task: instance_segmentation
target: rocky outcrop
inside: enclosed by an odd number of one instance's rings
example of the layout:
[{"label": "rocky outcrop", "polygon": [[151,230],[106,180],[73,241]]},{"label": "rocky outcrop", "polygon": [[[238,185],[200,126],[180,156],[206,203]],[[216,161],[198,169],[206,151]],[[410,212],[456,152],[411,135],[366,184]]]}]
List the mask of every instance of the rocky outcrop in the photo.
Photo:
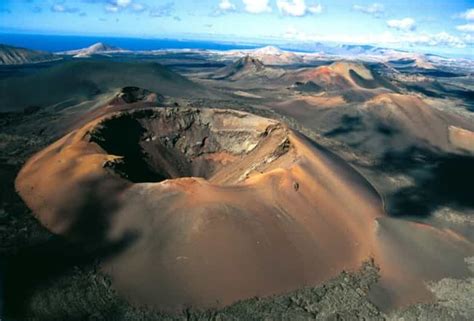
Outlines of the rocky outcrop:
[{"label": "rocky outcrop", "polygon": [[139,102],[147,102],[160,103],[164,101],[164,97],[158,93],[154,93],[146,89],[141,88],[139,87],[129,86],[121,89],[114,98],[110,104],[131,104]]}]

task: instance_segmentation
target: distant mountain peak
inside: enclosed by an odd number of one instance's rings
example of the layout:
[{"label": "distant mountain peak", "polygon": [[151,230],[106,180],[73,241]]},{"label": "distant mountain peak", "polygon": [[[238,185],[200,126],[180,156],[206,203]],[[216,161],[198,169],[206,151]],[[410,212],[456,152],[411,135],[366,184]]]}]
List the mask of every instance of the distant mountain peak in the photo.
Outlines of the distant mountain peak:
[{"label": "distant mountain peak", "polygon": [[98,42],[88,47],[87,49],[89,49],[97,51],[113,51],[122,50],[122,49],[117,47],[106,44],[102,42]]},{"label": "distant mountain peak", "polygon": [[227,78],[238,79],[248,77],[252,77],[267,69],[264,63],[259,59],[249,55],[240,58],[231,64],[220,69],[215,73],[214,77],[218,79],[223,79]]},{"label": "distant mountain peak", "polygon": [[126,50],[122,49],[121,48],[109,45],[102,42],[98,42],[98,43],[93,44],[90,46],[82,49],[74,50],[64,52],[62,53],[68,55],[72,55],[75,57],[89,57],[92,55],[100,54],[115,53],[126,52]]},{"label": "distant mountain peak", "polygon": [[350,72],[351,70],[359,75],[365,79],[370,80],[374,79],[372,73],[363,63],[354,61],[340,60],[342,61],[337,61],[328,66],[334,71],[341,75],[347,79],[352,79]]},{"label": "distant mountain peak", "polygon": [[283,51],[277,47],[273,46],[264,46],[266,47],[259,48],[254,50],[254,53],[257,54],[275,55],[279,55],[283,53]]}]

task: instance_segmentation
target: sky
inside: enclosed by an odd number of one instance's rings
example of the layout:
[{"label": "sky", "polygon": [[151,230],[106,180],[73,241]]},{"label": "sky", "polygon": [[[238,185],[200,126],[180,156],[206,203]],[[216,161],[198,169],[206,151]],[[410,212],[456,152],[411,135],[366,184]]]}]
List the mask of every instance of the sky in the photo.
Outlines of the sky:
[{"label": "sky", "polygon": [[198,39],[204,40],[208,39],[241,42],[286,43],[309,42],[360,44],[373,44],[381,46],[401,48],[417,48],[439,52],[459,53],[474,58],[474,0],[428,0],[424,1],[408,0],[389,1],[339,0],[0,0],[0,33],[23,33],[157,38]]}]

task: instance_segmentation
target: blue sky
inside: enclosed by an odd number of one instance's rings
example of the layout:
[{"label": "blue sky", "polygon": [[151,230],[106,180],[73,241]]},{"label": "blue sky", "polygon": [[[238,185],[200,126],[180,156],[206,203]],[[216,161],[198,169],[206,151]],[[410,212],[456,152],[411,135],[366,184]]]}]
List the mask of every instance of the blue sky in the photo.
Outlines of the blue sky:
[{"label": "blue sky", "polygon": [[0,0],[0,30],[4,33],[30,33],[76,35],[118,36],[230,40],[239,42],[258,41],[281,43],[300,42],[324,42],[374,44],[402,48],[430,48],[436,51],[457,52],[469,56],[473,56],[474,36],[474,2],[470,0],[426,1],[404,0],[394,1],[332,0],[146,0]]}]

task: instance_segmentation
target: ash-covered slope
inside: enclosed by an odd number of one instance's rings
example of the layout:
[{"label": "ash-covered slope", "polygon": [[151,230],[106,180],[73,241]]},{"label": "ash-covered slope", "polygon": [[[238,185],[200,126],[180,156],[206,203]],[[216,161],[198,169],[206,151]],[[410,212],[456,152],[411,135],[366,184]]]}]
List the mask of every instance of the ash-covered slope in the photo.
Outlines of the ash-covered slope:
[{"label": "ash-covered slope", "polygon": [[145,62],[141,63],[133,62],[125,62],[85,60],[81,61],[69,61],[28,76],[0,79],[0,92],[9,94],[0,96],[0,111],[20,111],[29,106],[45,107],[58,104],[65,105],[73,105],[83,101],[92,99],[97,95],[105,93],[129,86],[139,87],[166,95],[180,97],[213,96],[206,89],[182,76],[157,63]]},{"label": "ash-covered slope", "polygon": [[29,49],[16,47],[0,44],[0,65],[16,65],[37,63],[53,61],[56,60],[60,60],[61,58],[48,52],[32,50]]}]

